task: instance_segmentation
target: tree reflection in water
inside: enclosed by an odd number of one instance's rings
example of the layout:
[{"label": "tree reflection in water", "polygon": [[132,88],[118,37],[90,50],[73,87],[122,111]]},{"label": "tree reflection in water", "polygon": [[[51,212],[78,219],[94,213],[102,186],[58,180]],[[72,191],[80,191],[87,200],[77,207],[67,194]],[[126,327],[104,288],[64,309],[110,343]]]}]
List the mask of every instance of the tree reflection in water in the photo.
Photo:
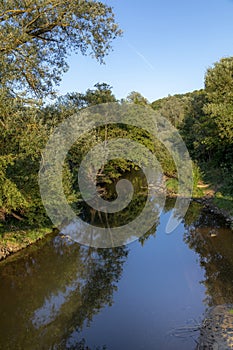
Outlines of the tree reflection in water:
[{"label": "tree reflection in water", "polygon": [[[117,283],[121,277],[124,263],[128,254],[128,247],[120,247],[109,249],[100,249],[88,248],[75,243],[66,236],[59,235],[39,243],[27,249],[24,254],[18,254],[19,258],[15,263],[16,256],[7,260],[0,270],[1,280],[0,296],[2,321],[0,321],[0,348],[22,349],[89,349],[85,341],[80,335],[83,328],[91,323],[94,316],[105,306],[111,306],[113,302],[113,295],[117,290]],[[115,215],[102,213],[87,207],[83,208],[82,214],[86,221],[96,225],[109,226],[109,227],[120,226],[134,219],[143,208],[147,198],[147,185],[145,176],[139,171],[139,176],[131,175],[135,191],[133,199],[128,208]],[[140,238],[141,245],[155,232],[158,222],[156,221],[150,231]],[[114,185],[108,192],[108,199],[114,199]],[[105,349],[104,344],[100,344],[99,350]]]},{"label": "tree reflection in water", "polygon": [[[47,239],[8,259],[0,264],[0,278],[1,282],[0,295],[0,349],[39,349],[66,349],[87,350],[89,345],[82,337],[83,330],[104,307],[112,305],[118,282],[121,278],[125,262],[128,256],[128,247],[122,247],[111,249],[94,249],[78,245],[65,236],[58,235]],[[212,339],[213,331],[218,321],[216,313],[220,306],[225,316],[229,315],[231,305],[233,305],[233,237],[232,233],[219,218],[208,212],[198,203],[193,202],[183,222],[185,227],[184,242],[199,255],[199,261],[205,273],[204,281],[206,296],[204,302],[206,306],[206,312],[196,328],[200,332],[199,345],[208,343],[209,349],[213,348],[213,339],[209,344],[208,339]],[[121,225],[128,214],[131,220],[145,202],[145,194],[139,191],[130,212],[125,211],[122,215],[105,217],[105,213],[96,211],[91,213],[86,212],[87,221],[99,224]],[[151,230],[138,240],[142,246],[156,231],[159,220],[156,220]],[[226,317],[223,322],[228,344],[231,340],[230,323],[231,317]],[[164,212],[170,212],[175,202],[167,199]],[[155,284],[153,298],[160,298],[163,304],[163,297],[156,294],[159,284]],[[98,344],[90,350],[100,350],[107,349],[104,344]],[[145,244],[144,251],[148,252],[149,244]],[[179,219],[179,209],[174,213]],[[150,298],[145,305],[150,307]],[[163,269],[159,274],[163,280]],[[161,237],[156,243],[162,244]],[[208,320],[213,323],[207,327]],[[155,254],[151,252],[150,259]],[[161,257],[157,256],[157,263]],[[148,268],[145,262],[144,268]],[[196,265],[194,260],[194,270]],[[178,256],[174,254],[173,258]]]},{"label": "tree reflection in water", "polygon": [[223,218],[204,209],[203,208],[198,216],[191,226],[186,225],[186,232],[184,238],[185,242],[199,255],[201,265],[205,270],[205,279],[203,282],[206,288],[206,299],[205,301],[208,306],[212,306],[222,304],[233,303],[233,242],[233,237],[232,233],[227,226]]},{"label": "tree reflection in water", "polygon": [[201,282],[205,285],[206,295],[204,302],[206,309],[202,323],[199,325],[200,333],[197,349],[233,349],[233,235],[231,230],[227,226],[223,217],[210,212],[206,209],[201,209],[192,224],[186,222],[186,232],[183,240],[199,255],[200,263],[205,272],[205,280]]},{"label": "tree reflection in water", "polygon": [[[81,349],[84,343],[81,338],[71,339],[75,331],[79,333],[84,325],[89,324],[94,316],[104,307],[113,303],[113,294],[117,289],[117,283],[121,276],[124,262],[127,257],[128,252],[127,248],[119,248],[104,250],[89,249],[74,243],[65,237],[56,237],[51,241],[41,244],[40,248],[34,251],[33,249],[17,261],[8,262],[1,271],[1,289],[0,293],[1,307],[0,348],[8,349],[66,349],[66,343]],[[8,302],[9,298],[13,300],[13,304]],[[15,270],[17,265],[17,274]]]}]

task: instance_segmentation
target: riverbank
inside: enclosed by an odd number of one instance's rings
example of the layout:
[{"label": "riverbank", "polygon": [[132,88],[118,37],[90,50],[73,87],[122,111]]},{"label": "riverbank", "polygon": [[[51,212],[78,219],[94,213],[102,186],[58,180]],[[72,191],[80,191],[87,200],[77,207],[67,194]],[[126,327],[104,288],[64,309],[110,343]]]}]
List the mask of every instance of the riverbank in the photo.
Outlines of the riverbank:
[{"label": "riverbank", "polygon": [[[233,215],[232,210],[229,210],[221,206],[220,202],[217,201],[215,197],[204,196],[203,198],[193,198],[192,200],[201,204],[206,208],[216,215],[220,215],[224,217],[226,221],[233,230]],[[217,204],[218,202],[219,204],[219,205]]]},{"label": "riverbank", "polygon": [[[206,208],[216,215],[220,215],[224,217],[226,221],[230,226],[233,230],[233,197],[229,196],[225,196],[218,190],[220,186],[214,186],[204,182],[202,180],[198,180],[193,190],[192,200],[201,204]],[[178,183],[177,179],[173,179],[165,178],[167,186],[166,191],[167,189],[167,197],[176,198],[178,189]]]},{"label": "riverbank", "polygon": [[[55,231],[51,228],[40,228],[29,230],[8,231],[0,236],[0,261],[17,252],[33,244],[39,240],[44,239],[48,235]],[[203,197],[193,197],[191,201],[199,203],[204,206],[203,207],[208,209],[211,212],[217,215],[222,215],[233,230],[233,216],[231,211],[227,210],[216,205],[216,196],[208,194],[204,194]],[[167,197],[170,198],[175,198],[174,194]]]},{"label": "riverbank", "polygon": [[202,204],[203,206],[207,208],[212,212],[217,215],[222,215],[225,219],[227,223],[229,223],[230,226],[233,230],[233,198],[229,196],[227,197],[218,192],[207,184],[201,182],[196,186],[203,190],[203,196],[200,198],[195,198],[194,196],[193,200],[198,202]]},{"label": "riverbank", "polygon": [[8,231],[6,232],[1,234],[0,239],[0,261],[17,252],[27,247],[44,238],[53,231],[52,230],[51,228],[37,228],[35,229],[26,230]]}]

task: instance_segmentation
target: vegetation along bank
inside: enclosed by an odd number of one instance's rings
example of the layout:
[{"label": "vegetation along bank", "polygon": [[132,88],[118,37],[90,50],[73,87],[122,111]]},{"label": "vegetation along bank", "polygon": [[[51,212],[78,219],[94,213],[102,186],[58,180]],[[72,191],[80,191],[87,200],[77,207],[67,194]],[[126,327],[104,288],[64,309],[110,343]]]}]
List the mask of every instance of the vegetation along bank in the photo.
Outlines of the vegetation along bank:
[{"label": "vegetation along bank", "polygon": [[[151,103],[138,92],[132,92],[124,99],[118,102],[108,83],[97,83],[93,89],[88,89],[85,93],[75,92],[55,98],[51,104],[45,104],[45,98],[55,96],[55,87],[61,78],[62,73],[67,70],[66,60],[69,49],[83,53],[91,53],[97,60],[102,61],[109,50],[113,39],[121,34],[111,8],[100,2],[83,1],[79,8],[75,7],[75,1],[69,1],[64,14],[61,0],[52,10],[46,6],[46,1],[35,1],[34,8],[25,7],[24,12],[9,9],[0,4],[2,25],[0,55],[1,78],[0,95],[0,259],[28,245],[52,231],[53,226],[46,214],[41,200],[38,182],[38,174],[42,151],[49,137],[56,126],[68,117],[84,108],[98,104],[110,102],[138,104],[151,108],[166,117],[179,131],[188,149],[193,162],[194,187],[193,197],[214,211],[222,213],[232,222],[233,210],[233,57],[223,58],[208,69],[204,77],[205,85],[204,89],[162,98]],[[163,145],[146,132],[133,127],[126,128],[119,124],[105,128],[99,127],[88,133],[73,146],[66,159],[63,172],[63,183],[68,202],[75,208],[80,199],[77,177],[78,167],[87,150],[100,141],[117,137],[129,137],[134,140],[141,142],[155,154],[163,168],[168,192],[171,197],[177,194],[177,174],[174,162]],[[113,183],[124,174],[134,169],[135,165],[123,159],[118,159],[111,162],[101,170],[101,184]],[[82,33],[78,30],[81,22],[84,27]],[[54,26],[48,24],[48,17]]]}]

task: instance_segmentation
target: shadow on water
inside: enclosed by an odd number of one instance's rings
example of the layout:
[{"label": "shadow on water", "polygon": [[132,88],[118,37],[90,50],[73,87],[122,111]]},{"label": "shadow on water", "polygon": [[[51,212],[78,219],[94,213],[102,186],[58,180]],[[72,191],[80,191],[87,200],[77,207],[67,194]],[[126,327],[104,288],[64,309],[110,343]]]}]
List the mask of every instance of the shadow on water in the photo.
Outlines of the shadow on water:
[{"label": "shadow on water", "polygon": [[[97,249],[84,247],[61,235],[52,236],[19,253],[0,263],[0,349],[29,349],[38,350],[49,349],[110,350],[169,349],[213,349],[216,344],[230,350],[232,342],[231,321],[233,298],[233,236],[223,219],[209,212],[198,203],[192,203],[183,222],[173,235],[167,236],[164,230],[167,219],[173,209],[174,200],[167,200],[163,213],[150,230],[136,242],[127,246],[109,249]],[[111,224],[121,224],[127,216],[130,220],[144,204],[143,193],[138,192],[133,208],[121,216],[107,218]],[[86,219],[99,225],[104,220],[101,212],[90,213],[85,208],[83,212]],[[144,187],[137,179],[139,189]],[[190,326],[190,318],[195,319]],[[218,337],[213,336],[217,329]]]}]

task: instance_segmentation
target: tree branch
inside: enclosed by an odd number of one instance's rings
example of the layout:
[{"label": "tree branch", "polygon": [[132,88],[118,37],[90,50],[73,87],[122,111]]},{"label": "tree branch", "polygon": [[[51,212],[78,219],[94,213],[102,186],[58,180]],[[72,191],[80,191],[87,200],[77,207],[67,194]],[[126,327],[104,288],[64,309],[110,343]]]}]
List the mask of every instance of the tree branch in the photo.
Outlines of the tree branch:
[{"label": "tree branch", "polygon": [[4,18],[7,14],[9,18],[10,16],[10,18],[16,15],[18,15],[31,12],[31,9],[25,10],[27,9],[22,10],[16,9],[11,9],[13,10],[8,10],[4,12],[1,14],[0,15],[0,20],[3,21],[4,21]]},{"label": "tree branch", "polygon": [[24,219],[18,215],[13,212],[11,212],[11,215],[17,219],[21,221],[25,220]]}]

